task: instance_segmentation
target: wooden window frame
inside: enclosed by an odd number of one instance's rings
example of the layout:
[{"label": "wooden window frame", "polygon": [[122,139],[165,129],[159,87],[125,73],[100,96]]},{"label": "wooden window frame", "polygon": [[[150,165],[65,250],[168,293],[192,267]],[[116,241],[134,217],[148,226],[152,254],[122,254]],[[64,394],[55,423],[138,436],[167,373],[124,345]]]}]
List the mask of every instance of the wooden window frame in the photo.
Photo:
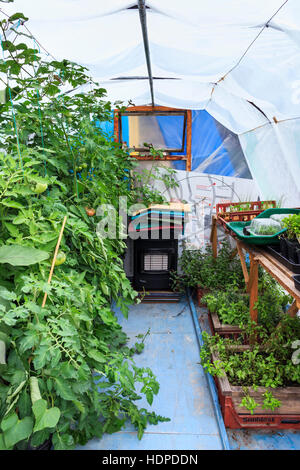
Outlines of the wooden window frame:
[{"label": "wooden window frame", "polygon": [[173,115],[179,113],[186,116],[184,120],[183,139],[183,149],[184,147],[184,140],[186,137],[186,153],[182,155],[164,155],[162,158],[149,155],[141,155],[138,153],[144,153],[146,150],[135,150],[138,155],[131,155],[135,158],[142,161],[154,160],[185,161],[186,163],[186,171],[191,171],[191,165],[192,157],[191,153],[192,131],[192,114],[191,110],[182,109],[159,106],[130,106],[121,112],[115,108],[114,113],[114,133],[115,141],[120,143],[121,125],[121,117],[125,112],[127,116],[131,113],[134,115],[147,115],[152,115],[164,113],[164,115]]}]

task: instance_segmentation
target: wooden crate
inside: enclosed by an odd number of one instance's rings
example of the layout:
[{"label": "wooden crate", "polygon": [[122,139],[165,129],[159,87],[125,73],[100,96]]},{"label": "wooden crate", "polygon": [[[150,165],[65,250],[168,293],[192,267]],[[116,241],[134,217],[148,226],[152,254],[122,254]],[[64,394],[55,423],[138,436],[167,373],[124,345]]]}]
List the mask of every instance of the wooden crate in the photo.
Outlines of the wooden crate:
[{"label": "wooden crate", "polygon": [[208,293],[209,291],[209,289],[201,287],[202,286],[197,286],[197,290],[196,290],[198,306],[200,307],[204,307],[205,306],[202,302],[202,297]]},{"label": "wooden crate", "polygon": [[[254,201],[250,202],[226,203],[220,203],[216,204],[216,211],[219,221],[225,229],[228,222],[237,221],[250,221],[266,209],[262,208],[264,204],[268,204],[269,208],[270,207],[276,208],[276,201]],[[241,204],[245,204],[250,205],[249,210],[241,211],[230,211],[229,208],[231,207],[240,206]]]},{"label": "wooden crate", "polygon": [[211,329],[213,335],[217,334],[222,337],[229,338],[236,338],[240,336],[242,331],[238,326],[234,325],[230,325],[222,324],[220,321],[217,313],[213,313],[208,310],[208,318]]},{"label": "wooden crate", "polygon": [[[281,406],[274,411],[270,410],[266,410],[262,408],[263,399],[262,394],[270,389],[263,387],[258,387],[256,391],[249,387],[249,393],[259,405],[252,414],[245,408],[240,406],[244,395],[242,387],[231,385],[224,371],[224,377],[216,377],[215,382],[218,390],[218,394],[225,426],[232,429],[250,428],[269,429],[295,429],[300,430],[300,386],[290,387],[282,387],[271,389],[273,396],[281,402]],[[214,355],[213,360],[218,360],[218,356]]]}]

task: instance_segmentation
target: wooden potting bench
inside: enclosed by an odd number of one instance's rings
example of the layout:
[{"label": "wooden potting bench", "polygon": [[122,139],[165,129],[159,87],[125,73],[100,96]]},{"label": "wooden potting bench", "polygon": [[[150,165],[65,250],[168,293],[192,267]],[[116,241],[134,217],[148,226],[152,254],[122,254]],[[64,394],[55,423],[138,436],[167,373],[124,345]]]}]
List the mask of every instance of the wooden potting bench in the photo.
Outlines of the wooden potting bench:
[{"label": "wooden potting bench", "polygon": [[[294,300],[287,313],[294,317],[300,308],[300,291],[295,288],[293,278],[293,274],[289,269],[267,252],[255,245],[249,245],[239,240],[233,232],[229,228],[225,228],[226,233],[236,240],[236,248],[233,252],[233,257],[237,252],[240,259],[246,285],[250,298],[250,318],[257,323],[258,319],[258,313],[256,304],[258,300],[258,265],[261,265],[287,292],[292,296]],[[219,225],[225,227],[217,215],[212,215],[212,226],[210,240],[212,244],[213,255],[217,258],[218,247],[217,230]],[[246,263],[244,251],[249,254],[250,263],[250,267],[249,271]]]}]

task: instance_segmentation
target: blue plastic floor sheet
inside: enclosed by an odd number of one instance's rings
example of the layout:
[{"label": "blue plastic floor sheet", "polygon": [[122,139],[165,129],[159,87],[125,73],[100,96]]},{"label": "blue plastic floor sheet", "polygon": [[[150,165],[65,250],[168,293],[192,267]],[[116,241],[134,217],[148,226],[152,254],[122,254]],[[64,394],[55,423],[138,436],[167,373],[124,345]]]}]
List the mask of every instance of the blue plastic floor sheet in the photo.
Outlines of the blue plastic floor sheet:
[{"label": "blue plastic floor sheet", "polygon": [[150,407],[145,400],[137,402],[139,405],[171,419],[171,421],[148,426],[142,440],[138,440],[136,432],[130,424],[121,431],[110,435],[106,434],[102,439],[93,439],[85,446],[79,449],[94,450],[216,450],[222,449],[218,428],[205,375],[199,363],[199,349],[191,315],[187,300],[173,304],[148,304],[144,303],[131,307],[128,320],[119,315],[119,319],[132,343],[137,342],[136,335],[147,332],[150,327],[150,332],[145,341],[145,348],[141,355],[135,355],[136,364],[143,367],[150,367],[160,383],[160,390]]}]

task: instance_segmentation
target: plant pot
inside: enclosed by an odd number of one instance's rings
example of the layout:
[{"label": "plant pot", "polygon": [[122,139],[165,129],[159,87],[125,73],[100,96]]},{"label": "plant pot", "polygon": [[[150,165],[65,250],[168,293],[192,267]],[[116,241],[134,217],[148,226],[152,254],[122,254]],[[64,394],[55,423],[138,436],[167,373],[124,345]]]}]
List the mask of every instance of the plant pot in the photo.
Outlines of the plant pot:
[{"label": "plant pot", "polygon": [[296,240],[292,240],[286,239],[286,242],[288,250],[288,257],[290,261],[294,263],[298,263],[298,258],[297,251],[300,247],[299,242]]},{"label": "plant pot", "polygon": [[208,293],[209,291],[210,290],[201,286],[197,286],[197,299],[199,307],[202,307],[206,306],[202,303],[202,297]]},{"label": "plant pot", "polygon": [[288,247],[286,242],[286,238],[282,237],[279,238],[280,242],[280,251],[283,256],[288,259]]}]

